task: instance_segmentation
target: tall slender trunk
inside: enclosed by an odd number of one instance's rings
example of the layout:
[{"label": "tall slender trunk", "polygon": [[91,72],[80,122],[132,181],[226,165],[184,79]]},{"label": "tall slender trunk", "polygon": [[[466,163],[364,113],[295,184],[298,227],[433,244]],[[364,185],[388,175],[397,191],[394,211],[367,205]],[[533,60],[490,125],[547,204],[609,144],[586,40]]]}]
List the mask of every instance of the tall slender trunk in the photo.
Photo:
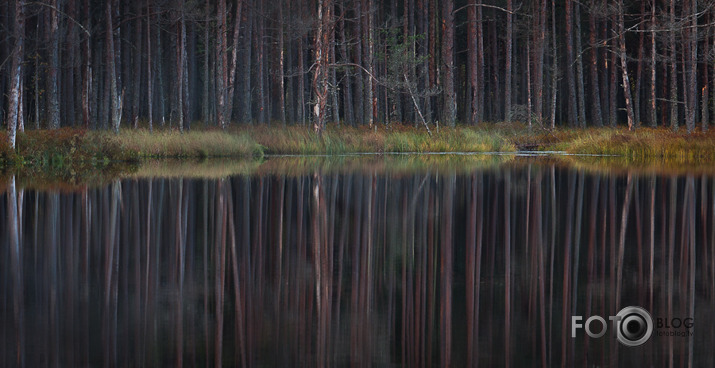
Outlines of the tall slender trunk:
[{"label": "tall slender trunk", "polygon": [[226,35],[227,31],[226,8],[226,0],[219,0],[217,6],[218,23],[217,30],[217,43],[216,47],[217,57],[216,56],[218,73],[217,84],[217,101],[218,99],[217,114],[219,124],[224,131],[227,127],[226,106],[226,91],[228,80],[228,70],[226,49],[227,39]]},{"label": "tall slender trunk", "polygon": [[49,53],[48,91],[48,107],[49,119],[48,124],[50,129],[58,129],[60,126],[60,112],[58,90],[59,48],[59,29],[58,0],[51,0],[49,4],[51,8],[49,17],[47,18],[47,24],[49,35]]},{"label": "tall slender trunk", "polygon": [[210,9],[211,5],[211,0],[206,0],[205,5],[204,34],[204,40],[203,45],[204,49],[203,76],[202,110],[202,118],[206,127],[208,127],[210,118],[209,117],[210,111],[209,106],[210,80],[209,82],[210,74],[209,56],[210,54],[210,40],[209,35],[210,31],[211,15]]},{"label": "tall slender trunk", "polygon": [[511,119],[512,91],[511,92],[512,76],[512,13],[513,9],[512,0],[507,0],[506,29],[505,71],[505,77],[504,82],[505,90],[504,94],[505,98],[504,100],[505,112],[505,121],[510,123]]},{"label": "tall slender trunk", "polygon": [[179,18],[177,22],[177,36],[176,55],[177,84],[178,109],[177,107],[179,131],[183,133],[184,128],[185,110],[185,70],[185,61],[186,57],[185,52],[185,41],[186,37],[184,9],[184,0],[181,0],[179,14]]},{"label": "tall slender trunk", "polygon": [[[616,64],[617,60],[617,55],[619,55],[619,37],[612,38],[612,50],[610,53],[611,58],[608,62],[609,82],[609,104],[608,102],[609,110],[609,123],[611,127],[615,127],[617,123],[617,68]],[[610,18],[611,29],[615,28],[616,20],[616,14]]]},{"label": "tall slender trunk", "polygon": [[543,75],[544,55],[546,28],[546,10],[547,0],[542,0],[536,4],[539,8],[535,15],[536,22],[535,26],[536,30],[534,33],[535,36],[533,52],[535,53],[534,60],[535,64],[533,76],[534,81],[533,85],[535,98],[535,109],[536,119],[540,125],[543,123],[543,103],[544,99],[543,90]]},{"label": "tall slender trunk", "polygon": [[584,76],[583,59],[582,55],[583,53],[581,37],[581,6],[580,2],[575,2],[575,22],[576,52],[576,63],[577,73],[576,77],[577,87],[578,109],[578,124],[581,128],[586,126],[586,112],[585,97]]},{"label": "tall slender trunk", "polygon": [[476,123],[478,124],[482,122],[484,117],[485,95],[485,81],[484,64],[485,66],[483,35],[484,35],[483,26],[483,13],[481,4],[483,0],[477,0],[477,16],[476,23],[477,27],[476,32],[477,49],[476,72],[477,83],[476,106]]},{"label": "tall slender trunk", "polygon": [[552,51],[553,55],[552,56],[551,85],[551,99],[550,126],[551,130],[555,128],[556,114],[556,106],[558,83],[558,53],[556,37],[556,21],[555,2],[552,0],[551,5],[552,31],[551,29]]},{"label": "tall slender trunk", "polygon": [[688,0],[684,2],[686,8],[683,12],[688,15],[690,19],[685,28],[685,45],[687,46],[686,65],[688,83],[686,92],[687,97],[686,104],[686,123],[688,133],[691,133],[695,128],[698,101],[697,94],[697,53],[698,39],[697,0]]},{"label": "tall slender trunk", "polygon": [[[344,92],[343,96],[344,98],[344,118],[347,124],[355,125],[353,109],[353,98],[351,78],[353,74],[347,69],[343,78],[343,86],[342,88]],[[344,20],[346,12],[345,7],[345,0],[341,4],[341,16],[339,17],[340,35],[340,56],[343,62],[347,63],[351,61],[348,53],[347,42],[345,31],[345,20]]]},{"label": "tall slender trunk", "polygon": [[[566,59],[567,63],[566,68],[566,73],[568,88],[568,101],[567,105],[568,117],[568,125],[574,127],[577,123],[576,113],[577,109],[576,88],[575,84],[573,38],[573,0],[566,0],[565,5],[565,26],[566,28],[564,37],[566,37]],[[555,15],[553,15],[554,21],[555,23]]]},{"label": "tall slender trunk", "polygon": [[[670,101],[670,125],[673,130],[678,130],[678,105],[677,68],[676,46],[675,39],[675,30],[671,29],[668,33],[669,38],[670,56],[670,93],[669,97]],[[672,28],[675,24],[675,0],[670,0],[669,17],[669,23]]]},{"label": "tall slender trunk", "polygon": [[[338,92],[338,87],[337,72],[335,67],[330,67],[330,82],[331,108],[333,121],[340,125],[340,110]],[[330,30],[329,55],[329,59],[332,64],[336,61],[336,31],[335,26],[331,23]]]},{"label": "tall slender trunk", "polygon": [[[89,122],[91,118],[91,113],[89,100],[92,93],[92,38],[90,34],[85,34],[82,36],[86,39],[82,43],[82,93],[81,97],[82,103],[82,124],[85,129],[89,129]],[[88,29],[92,29],[92,21],[90,9],[90,1],[88,0],[83,1],[84,15],[84,28]]]},{"label": "tall slender trunk", "polygon": [[[590,74],[591,84],[591,97],[593,113],[592,122],[594,125],[599,127],[603,125],[603,122],[601,106],[601,94],[599,86],[599,75],[598,71],[599,51],[596,38],[596,19],[595,14],[591,11],[589,11],[589,46],[591,50]],[[595,4],[595,0],[592,0],[590,4],[592,8]]]},{"label": "tall slender trunk", "polygon": [[[709,76],[708,63],[704,62],[702,70],[703,74],[703,85],[701,97],[701,128],[703,132],[707,131],[708,127],[709,115]],[[705,48],[704,55],[710,55],[710,44],[709,40],[712,35],[712,30],[708,28],[705,35],[704,40]]]},{"label": "tall slender trunk", "polygon": [[106,8],[106,55],[107,75],[109,87],[109,102],[110,110],[111,126],[114,132],[118,135],[121,115],[121,104],[117,89],[117,80],[115,60],[114,35],[113,18],[113,6],[112,1],[107,1]]},{"label": "tall slender trunk", "polygon": [[454,29],[453,0],[444,0],[442,3],[443,7],[442,12],[442,32],[443,36],[442,43],[442,61],[444,77],[443,83],[444,93],[444,112],[443,119],[450,127],[454,127],[456,122],[456,94],[454,84]]},{"label": "tall slender trunk", "polygon": [[364,59],[369,75],[367,76],[366,89],[366,106],[365,113],[368,120],[368,126],[372,127],[376,120],[377,114],[377,95],[375,92],[375,82],[371,76],[375,75],[374,68],[374,34],[373,36],[374,29],[373,0],[362,0],[363,4],[363,9],[364,15],[362,13],[364,38],[366,43],[365,48],[365,55]]},{"label": "tall slender trunk", "polygon": [[656,24],[656,19],[655,14],[656,4],[656,0],[652,0],[651,5],[651,34],[650,77],[650,88],[649,105],[650,114],[649,118],[651,127],[657,127],[656,94]]},{"label": "tall slender trunk", "polygon": [[15,34],[15,46],[13,53],[11,71],[11,83],[7,124],[8,132],[8,142],[11,149],[14,150],[16,146],[16,133],[18,122],[21,118],[21,99],[22,61],[24,54],[24,36],[25,30],[24,5],[24,0],[15,0],[14,24]]},{"label": "tall slender trunk", "polygon": [[140,91],[142,64],[142,26],[141,21],[142,17],[138,16],[141,14],[141,1],[137,1],[135,5],[135,11],[138,17],[133,21],[135,22],[134,39],[135,53],[134,57],[133,78],[131,89],[133,93],[132,106],[132,124],[134,129],[138,128],[139,113],[140,95],[141,95]]},{"label": "tall slender trunk", "polygon": [[[233,38],[232,37],[233,43],[231,50],[231,59],[229,67],[229,74],[226,89],[227,89],[224,114],[223,114],[226,124],[230,124],[232,115],[237,67],[238,67],[237,60],[241,22],[242,16],[243,0],[240,0],[235,4],[236,8],[234,21]],[[281,48],[281,54],[282,52],[282,46]]]},{"label": "tall slender trunk", "polygon": [[[259,16],[253,20],[254,30],[254,43],[256,50],[256,75],[257,101],[258,99],[257,110],[258,114],[257,121],[260,123],[266,123],[268,120],[266,97],[265,70],[265,42],[264,38],[265,24],[265,17]],[[258,14],[263,14],[264,1],[258,1]]]},{"label": "tall slender trunk", "polygon": [[[285,87],[285,68],[284,64],[285,60],[284,40],[285,36],[285,22],[283,12],[284,2],[281,0],[278,5],[278,20],[279,24],[278,31],[278,44],[279,60],[278,64],[279,68],[278,72],[279,84],[279,104],[281,123],[284,128],[286,125],[286,107],[285,94],[286,96]],[[241,18],[237,17],[237,21]]]},{"label": "tall slender trunk", "polygon": [[635,121],[633,109],[629,76],[627,66],[627,59],[625,39],[625,34],[623,0],[619,0],[618,5],[618,24],[619,54],[622,72],[622,80],[624,92],[629,130],[635,130]]},{"label": "tall slender trunk", "polygon": [[163,63],[161,35],[161,26],[160,28],[161,15],[157,13],[157,27],[154,35],[157,55],[155,63],[156,72],[158,80],[157,96],[159,115],[160,124],[163,128],[165,124],[165,93],[163,69]]},{"label": "tall slender trunk", "polygon": [[[365,99],[364,95],[365,89],[364,78],[364,74],[362,70],[358,70],[355,76],[355,84],[356,90],[354,95],[355,103],[355,118],[361,126],[365,124],[365,109],[364,105]],[[361,39],[362,41],[362,23],[361,19],[363,11],[362,1],[355,1],[355,6],[354,10],[357,14],[358,19],[355,23],[354,30],[354,38],[356,39],[354,53],[355,63],[358,65],[363,65],[363,49]]]},{"label": "tall slender trunk", "polygon": [[477,95],[478,91],[477,64],[477,28],[481,26],[477,21],[477,0],[470,0],[468,10],[468,30],[467,35],[468,43],[468,61],[469,83],[469,87],[468,91],[469,95],[469,124],[476,124],[477,118]]},{"label": "tall slender trunk", "polygon": [[[251,43],[253,28],[253,18],[249,11],[250,7],[248,7],[244,13],[244,20],[243,22],[246,34],[244,36],[244,40],[243,51],[244,55],[243,70],[251,71],[252,53],[253,48]],[[243,79],[242,87],[243,85],[243,107],[242,105],[243,114],[242,119],[244,123],[251,124],[253,120],[252,111],[252,94],[251,75],[250,71],[245,73],[242,73]],[[304,70],[300,69],[300,73],[301,77]]]},{"label": "tall slender trunk", "polygon": [[[641,124],[641,91],[644,54],[645,32],[640,32],[639,35],[638,49],[637,64],[635,79],[635,90],[633,102],[634,116],[634,121],[637,127]],[[640,15],[640,22],[647,25],[645,12],[646,8],[646,1],[641,2]]]},{"label": "tall slender trunk", "polygon": [[332,0],[319,0],[318,5],[318,29],[315,38],[315,65],[313,79],[313,87],[316,98],[316,103],[314,107],[315,120],[314,125],[314,131],[320,136],[324,130],[327,117],[328,79],[328,70],[330,62],[329,58],[330,54],[329,50],[330,44],[330,26],[332,19]]},{"label": "tall slender trunk", "polygon": [[[147,49],[147,112],[148,124],[150,132],[153,131],[153,75],[152,70],[153,68],[151,54],[152,56],[152,45],[151,41],[152,37],[151,28],[151,24],[153,18],[151,14],[152,10],[151,4],[151,0],[146,0],[147,22],[147,31],[146,35]],[[204,91],[208,94],[207,90]]]}]

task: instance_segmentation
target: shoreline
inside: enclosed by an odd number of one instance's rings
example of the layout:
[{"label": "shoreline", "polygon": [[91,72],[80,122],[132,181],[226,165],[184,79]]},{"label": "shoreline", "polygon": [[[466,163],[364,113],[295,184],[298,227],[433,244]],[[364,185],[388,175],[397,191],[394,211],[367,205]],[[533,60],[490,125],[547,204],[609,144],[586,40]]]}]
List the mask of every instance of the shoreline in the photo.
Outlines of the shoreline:
[{"label": "shoreline", "polygon": [[694,165],[715,163],[715,132],[676,132],[663,128],[641,128],[633,132],[623,128],[596,128],[578,129],[564,128],[551,131],[535,128],[531,129],[520,124],[486,124],[480,127],[441,128],[431,138],[422,127],[397,125],[358,128],[330,125],[321,138],[306,127],[255,127],[233,126],[225,132],[217,129],[196,129],[182,133],[177,130],[165,129],[156,130],[152,133],[144,129],[123,129],[116,135],[110,132],[65,128],[54,130],[32,130],[18,134],[17,151],[9,151],[5,133],[0,134],[0,170],[22,172],[28,175],[67,171],[74,174],[85,171],[123,171],[122,167],[135,167],[148,160],[163,159],[182,159],[191,160],[211,158],[258,159],[264,157],[318,155],[322,156],[400,154],[471,154],[475,153],[548,155],[553,150],[565,155],[610,156],[621,162],[644,163],[662,161],[672,165],[683,164]]}]

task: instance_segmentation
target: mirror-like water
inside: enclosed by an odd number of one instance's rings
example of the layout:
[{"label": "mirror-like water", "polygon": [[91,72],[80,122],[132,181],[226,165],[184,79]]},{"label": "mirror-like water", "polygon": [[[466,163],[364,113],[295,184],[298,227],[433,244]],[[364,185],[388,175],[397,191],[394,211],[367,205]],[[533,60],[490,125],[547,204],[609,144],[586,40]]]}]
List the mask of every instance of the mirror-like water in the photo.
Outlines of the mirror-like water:
[{"label": "mirror-like water", "polygon": [[[288,366],[399,365],[568,366],[574,364],[592,366],[714,366],[715,360],[715,178],[709,175],[599,174],[533,160],[526,164],[508,164],[486,169],[397,172],[372,169],[283,174],[271,171],[217,179],[123,179],[102,187],[66,193],[26,190],[9,185],[0,200],[0,366]],[[630,304],[648,309],[655,324],[651,338],[639,347],[626,347],[615,338],[612,325],[602,338],[589,338],[582,327],[572,339],[572,315],[609,317]],[[601,324],[594,323],[590,330],[600,332]]]}]

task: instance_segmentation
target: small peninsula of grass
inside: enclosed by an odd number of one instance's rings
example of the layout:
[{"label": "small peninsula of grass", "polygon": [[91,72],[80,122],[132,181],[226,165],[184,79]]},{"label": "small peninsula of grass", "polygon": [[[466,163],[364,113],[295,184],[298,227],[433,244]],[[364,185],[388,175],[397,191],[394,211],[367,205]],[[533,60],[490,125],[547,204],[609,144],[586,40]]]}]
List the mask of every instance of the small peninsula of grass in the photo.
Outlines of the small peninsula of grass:
[{"label": "small peninsula of grass", "polygon": [[30,173],[37,172],[66,172],[75,173],[94,170],[126,170],[117,167],[137,164],[148,159],[179,158],[207,158],[211,157],[240,158],[262,157],[267,154],[331,154],[405,152],[424,153],[447,152],[512,152],[523,150],[564,151],[568,153],[614,155],[631,162],[660,161],[693,164],[706,162],[715,163],[715,131],[688,133],[683,130],[676,132],[663,128],[641,128],[633,132],[619,128],[560,129],[551,131],[519,124],[488,123],[481,126],[433,129],[432,137],[423,128],[397,124],[366,127],[329,126],[320,138],[309,127],[291,126],[286,128],[280,127],[232,125],[228,130],[196,128],[182,133],[174,129],[157,129],[153,132],[143,129],[122,129],[119,134],[103,131],[90,131],[66,128],[55,130],[31,130],[17,135],[17,150],[9,150],[5,133],[0,133],[0,168]]}]

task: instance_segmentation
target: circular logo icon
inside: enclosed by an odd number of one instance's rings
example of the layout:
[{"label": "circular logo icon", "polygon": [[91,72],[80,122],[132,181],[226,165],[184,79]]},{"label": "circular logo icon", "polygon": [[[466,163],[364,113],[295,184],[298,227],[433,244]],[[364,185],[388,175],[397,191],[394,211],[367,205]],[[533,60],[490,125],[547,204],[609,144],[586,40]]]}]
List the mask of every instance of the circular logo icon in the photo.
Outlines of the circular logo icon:
[{"label": "circular logo icon", "polygon": [[618,318],[617,322],[617,339],[624,345],[633,347],[641,345],[649,339],[653,331],[653,321],[649,313],[643,308],[635,306],[624,307],[617,315]]}]

